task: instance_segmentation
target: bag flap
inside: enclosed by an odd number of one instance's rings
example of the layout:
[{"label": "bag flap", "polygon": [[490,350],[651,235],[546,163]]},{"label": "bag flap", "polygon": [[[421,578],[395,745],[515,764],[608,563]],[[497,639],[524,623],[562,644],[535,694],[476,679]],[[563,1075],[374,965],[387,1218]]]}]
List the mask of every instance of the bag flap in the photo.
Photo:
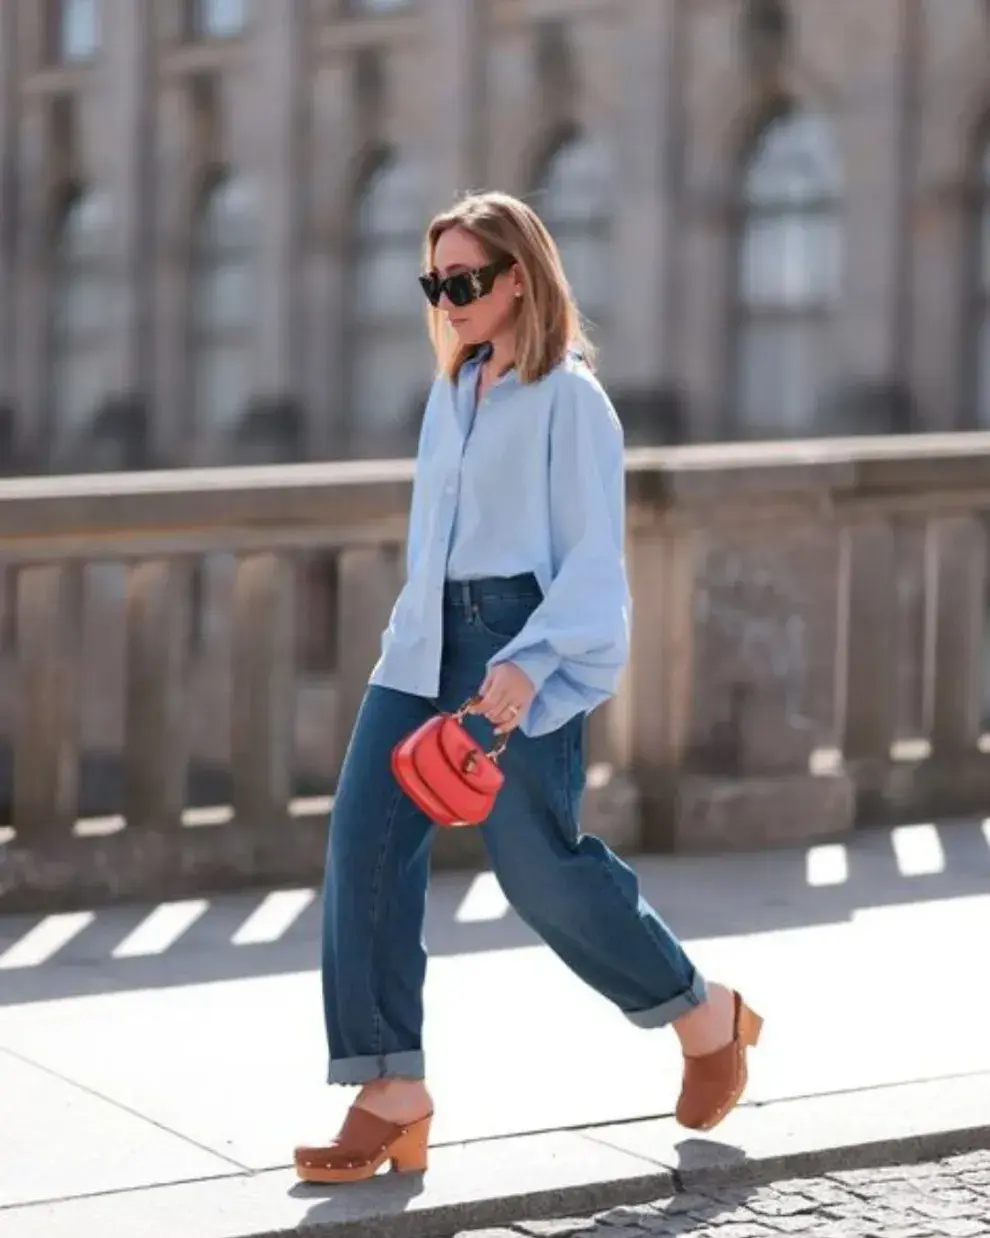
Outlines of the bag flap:
[{"label": "bag flap", "polygon": [[456,774],[472,789],[483,795],[494,795],[502,786],[504,779],[503,774],[481,747],[454,718],[444,718],[438,736],[441,752]]}]

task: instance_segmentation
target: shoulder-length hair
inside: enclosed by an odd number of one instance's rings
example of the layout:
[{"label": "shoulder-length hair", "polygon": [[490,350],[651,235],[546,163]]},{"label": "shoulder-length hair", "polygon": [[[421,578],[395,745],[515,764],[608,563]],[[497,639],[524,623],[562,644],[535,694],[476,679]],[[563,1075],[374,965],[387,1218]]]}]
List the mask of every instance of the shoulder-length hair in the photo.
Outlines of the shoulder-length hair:
[{"label": "shoulder-length hair", "polygon": [[[493,192],[466,196],[431,221],[425,239],[425,260],[428,271],[434,269],[436,245],[443,233],[456,226],[476,237],[490,261],[510,257],[520,272],[523,287],[516,324],[515,370],[524,384],[540,380],[562,362],[570,349],[578,350],[587,366],[594,368],[594,350],[583,329],[580,313],[564,270],[559,251],[548,230],[532,208],[508,194]],[[442,309],[428,307],[428,328],[440,372],[453,379],[474,349],[460,343],[449,327]]]}]

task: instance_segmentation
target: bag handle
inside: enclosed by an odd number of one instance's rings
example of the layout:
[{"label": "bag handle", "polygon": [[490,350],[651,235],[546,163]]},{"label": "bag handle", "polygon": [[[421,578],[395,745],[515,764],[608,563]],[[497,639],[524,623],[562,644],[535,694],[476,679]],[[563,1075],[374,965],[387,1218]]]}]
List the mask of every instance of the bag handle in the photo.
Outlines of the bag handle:
[{"label": "bag handle", "polygon": [[[497,737],[493,746],[486,754],[491,761],[497,765],[508,744],[511,733],[503,733]],[[476,694],[470,698],[456,711],[451,715],[459,724],[463,723],[464,719],[473,706],[477,704],[482,698]]]}]

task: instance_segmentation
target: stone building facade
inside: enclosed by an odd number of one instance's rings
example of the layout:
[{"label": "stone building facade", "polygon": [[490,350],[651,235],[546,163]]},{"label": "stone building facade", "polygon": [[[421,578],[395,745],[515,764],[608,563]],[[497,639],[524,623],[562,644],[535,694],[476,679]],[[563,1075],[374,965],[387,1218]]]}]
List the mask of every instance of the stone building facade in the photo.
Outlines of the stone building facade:
[{"label": "stone building facade", "polygon": [[498,186],[529,198],[553,228],[601,352],[601,368],[634,440],[659,442],[981,426],[990,424],[990,5],[980,0],[163,0],[0,0],[0,448],[5,472],[140,467],[377,454],[407,449],[430,372],[416,281],[423,227],[430,213],[466,188]]}]

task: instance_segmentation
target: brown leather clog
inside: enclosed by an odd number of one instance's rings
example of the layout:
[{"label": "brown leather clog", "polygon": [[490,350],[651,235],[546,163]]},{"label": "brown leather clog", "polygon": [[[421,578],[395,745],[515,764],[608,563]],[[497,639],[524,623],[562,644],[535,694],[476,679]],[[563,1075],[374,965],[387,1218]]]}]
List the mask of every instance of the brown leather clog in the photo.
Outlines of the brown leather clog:
[{"label": "brown leather clog", "polygon": [[337,1137],[328,1145],[320,1147],[298,1147],[295,1151],[295,1168],[299,1178],[309,1183],[338,1183],[362,1181],[373,1177],[388,1160],[392,1172],[405,1173],[426,1172],[428,1159],[428,1145],[432,1114],[406,1126],[400,1126],[358,1107],[352,1106]]},{"label": "brown leather clog", "polygon": [[733,992],[735,1005],[733,1037],[728,1044],[711,1053],[696,1057],[685,1057],[683,1084],[676,1110],[677,1121],[686,1128],[705,1131],[711,1130],[727,1116],[740,1100],[748,1081],[747,1050],[758,1043],[764,1020],[747,1006],[738,992]]}]

